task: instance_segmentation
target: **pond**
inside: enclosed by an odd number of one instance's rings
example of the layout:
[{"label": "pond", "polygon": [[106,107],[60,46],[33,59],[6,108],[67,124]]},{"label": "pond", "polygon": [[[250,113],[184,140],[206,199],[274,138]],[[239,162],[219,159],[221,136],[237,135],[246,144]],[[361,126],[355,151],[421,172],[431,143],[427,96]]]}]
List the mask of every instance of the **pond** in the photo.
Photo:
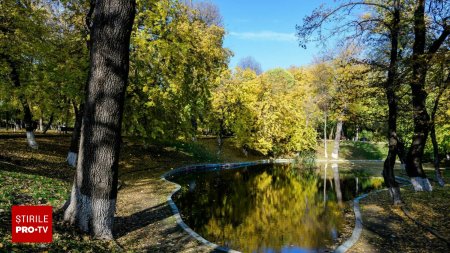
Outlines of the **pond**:
[{"label": "pond", "polygon": [[317,169],[306,169],[290,164],[263,164],[226,170],[195,172],[168,178],[183,187],[172,197],[185,223],[204,238],[221,246],[245,252],[322,252],[330,249],[338,237],[343,225],[343,206],[345,201],[353,199],[358,193],[372,189],[382,187],[382,180],[375,180],[369,177],[340,176],[336,166],[329,168],[326,176]]}]

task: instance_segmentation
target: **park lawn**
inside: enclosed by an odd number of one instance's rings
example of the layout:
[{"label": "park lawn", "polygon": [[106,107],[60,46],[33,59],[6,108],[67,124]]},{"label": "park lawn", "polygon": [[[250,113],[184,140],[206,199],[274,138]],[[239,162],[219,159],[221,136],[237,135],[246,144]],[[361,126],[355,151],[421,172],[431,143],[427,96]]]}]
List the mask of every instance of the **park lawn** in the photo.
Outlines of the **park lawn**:
[{"label": "park lawn", "polygon": [[[346,160],[378,160],[385,159],[387,155],[388,149],[387,143],[383,142],[372,142],[350,141],[340,141],[339,159]],[[324,142],[319,140],[316,150],[316,159],[325,159],[324,148]],[[333,150],[334,146],[334,141],[327,141],[327,150],[328,158],[331,159],[331,154]]]},{"label": "park lawn", "polygon": [[[120,247],[133,252],[152,251],[150,252],[191,251],[199,252],[208,250],[178,227],[170,209],[166,202],[168,194],[173,190],[174,184],[160,180],[161,175],[168,170],[184,165],[207,162],[218,162],[217,157],[202,146],[197,144],[181,143],[165,143],[161,146],[143,146],[137,141],[125,138],[119,165],[119,181],[120,186],[117,203],[116,218],[114,231],[116,240],[110,243],[91,239],[88,235],[81,235],[63,223],[59,209],[68,198],[75,170],[66,165],[65,158],[70,142],[70,136],[54,134],[43,136],[37,134],[38,150],[32,150],[27,147],[24,133],[10,133],[9,136],[0,139],[0,252],[46,252],[112,252],[121,251]],[[54,213],[53,244],[11,244],[11,215],[10,211],[12,205],[52,205]]]},{"label": "park lawn", "polygon": [[[117,241],[110,243],[93,240],[87,235],[81,235],[61,222],[60,214],[57,210],[67,199],[75,170],[66,165],[65,158],[71,136],[38,137],[39,150],[27,149],[25,138],[0,139],[0,200],[0,251],[20,251],[43,252],[47,251],[96,252],[111,252],[120,251],[119,246],[131,252],[149,251],[154,252],[208,252],[209,250],[201,245],[178,227],[166,201],[167,195],[176,187],[171,183],[162,181],[160,177],[164,172],[177,167],[195,163],[225,161],[243,161],[251,159],[262,159],[263,157],[246,157],[230,143],[224,145],[223,155],[229,155],[233,158],[215,157],[214,139],[198,141],[207,145],[174,143],[163,146],[144,146],[135,141],[125,139],[122,151],[119,171],[120,187],[117,204],[115,233]],[[54,224],[54,242],[50,244],[10,244],[10,207],[14,204],[37,204],[52,205],[55,211]],[[412,195],[419,199],[411,208],[411,213],[419,213],[423,206],[440,206],[433,203],[448,204],[448,186],[445,192],[437,188],[435,192]],[[424,223],[433,226],[447,224],[437,212],[422,217]],[[373,165],[372,176],[377,174],[379,164],[370,163],[353,169],[363,171]],[[385,198],[373,198],[375,203],[390,208]],[[409,201],[408,193],[404,193],[405,201]],[[448,233],[441,227],[436,228],[443,233]],[[381,241],[390,239],[381,237]],[[448,181],[448,170],[445,175]],[[380,243],[386,247],[391,245]],[[433,171],[427,171],[431,176]],[[379,241],[372,241],[376,245]]]},{"label": "park lawn", "polygon": [[[390,197],[387,191],[383,191],[369,194],[367,198],[361,200],[360,204],[364,227],[362,235],[350,252],[441,252],[450,252],[447,243],[431,233],[426,229],[414,221],[403,212],[402,208],[408,211],[414,220],[431,229],[448,240],[450,237],[450,224],[448,215],[450,207],[448,200],[450,199],[450,186],[440,187],[433,180],[434,174],[432,170],[427,169],[426,173],[432,180],[433,192],[414,192],[411,186],[405,186],[401,188],[402,199],[404,203],[402,207],[392,206]],[[450,170],[444,170],[444,178],[447,183],[450,179]]]}]

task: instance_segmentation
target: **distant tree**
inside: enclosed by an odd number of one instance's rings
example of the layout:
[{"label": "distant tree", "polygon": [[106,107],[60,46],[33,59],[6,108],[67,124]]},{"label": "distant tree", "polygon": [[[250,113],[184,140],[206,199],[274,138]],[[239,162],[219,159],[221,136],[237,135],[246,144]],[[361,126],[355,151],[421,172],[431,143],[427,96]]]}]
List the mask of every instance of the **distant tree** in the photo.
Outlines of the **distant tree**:
[{"label": "distant tree", "polygon": [[93,13],[93,23],[91,31],[91,40],[90,67],[85,106],[83,115],[81,137],[76,177],[75,177],[69,202],[64,214],[64,219],[72,224],[77,224],[82,231],[89,232],[95,237],[101,239],[113,239],[112,232],[117,194],[119,150],[120,152],[122,118],[126,86],[128,79],[130,38],[135,11],[135,1],[125,0],[111,0],[109,1],[96,1]]},{"label": "distant tree", "polygon": [[191,8],[196,11],[196,17],[203,21],[204,22],[209,26],[214,25],[221,27],[223,27],[223,19],[220,13],[219,7],[210,1],[196,1],[192,4]]},{"label": "distant tree", "polygon": [[315,125],[311,118],[308,122],[308,112],[310,105],[305,103],[309,98],[311,89],[308,83],[298,83],[295,79],[293,74],[283,69],[271,69],[258,77],[253,70],[239,68],[214,91],[212,104],[220,129],[226,128],[236,136],[235,141],[239,147],[256,151],[266,155],[277,156],[294,152],[309,151],[314,149],[316,144],[316,136]]},{"label": "distant tree", "polygon": [[253,70],[257,75],[260,75],[262,73],[262,69],[260,63],[255,60],[252,56],[247,56],[249,57],[242,58],[239,62],[237,66],[244,70],[247,69]]},{"label": "distant tree", "polygon": [[1,2],[0,15],[0,86],[8,86],[8,89],[4,89],[7,93],[2,95],[0,99],[16,104],[16,106],[21,108],[27,136],[28,144],[31,148],[38,148],[34,135],[33,108],[30,97],[34,94],[33,90],[40,85],[38,81],[43,74],[45,68],[46,58],[48,51],[48,46],[49,28],[46,24],[49,13],[40,1],[18,1],[6,0]]},{"label": "distant tree", "polygon": [[137,25],[131,39],[130,66],[130,83],[127,90],[124,126],[127,134],[136,136],[145,141],[159,141],[179,139],[195,139],[198,123],[203,121],[205,114],[210,111],[210,102],[211,90],[217,85],[221,72],[226,69],[230,52],[222,46],[225,33],[224,27],[206,24],[202,19],[192,18],[193,9],[175,0],[162,0],[158,1],[144,0],[137,3],[138,14],[135,21]]}]

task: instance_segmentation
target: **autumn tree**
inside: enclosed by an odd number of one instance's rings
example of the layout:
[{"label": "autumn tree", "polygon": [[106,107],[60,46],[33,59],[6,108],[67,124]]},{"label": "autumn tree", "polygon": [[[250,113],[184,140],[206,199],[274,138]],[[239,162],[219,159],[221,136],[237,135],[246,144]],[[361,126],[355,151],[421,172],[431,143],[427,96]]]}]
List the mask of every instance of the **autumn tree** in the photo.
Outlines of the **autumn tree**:
[{"label": "autumn tree", "polygon": [[33,88],[37,85],[39,78],[35,78],[41,76],[45,67],[46,56],[49,51],[48,43],[49,30],[46,26],[50,14],[46,6],[39,1],[15,1],[7,0],[1,2],[0,19],[0,28],[2,33],[0,37],[1,75],[2,81],[2,85],[8,85],[11,89],[4,89],[8,92],[3,101],[15,104],[21,109],[25,126],[28,144],[32,148],[38,147],[34,137],[34,125],[32,111],[32,105],[29,97],[33,94]]},{"label": "autumn tree", "polygon": [[[426,107],[426,103],[428,94],[425,89],[426,80],[430,63],[450,34],[450,25],[448,22],[450,11],[448,7],[449,1],[434,1],[418,0],[414,2],[413,24],[414,30],[414,41],[412,49],[412,73],[410,82],[414,122],[414,126],[413,135],[406,159],[406,170],[416,191],[424,190],[429,191],[433,190],[423,170],[422,160],[426,143],[430,128],[430,117]],[[434,22],[426,22],[426,16],[431,16]]]},{"label": "autumn tree", "polygon": [[273,156],[277,156],[300,151],[308,151],[314,149],[316,141],[315,120],[307,118],[307,98],[310,94],[308,84],[303,85],[295,80],[294,76],[285,69],[276,69],[270,70],[259,76],[250,69],[243,70],[238,68],[233,76],[229,79],[229,83],[222,83],[215,91],[213,98],[213,108],[223,124],[234,134],[236,143],[238,147],[255,151]]},{"label": "autumn tree", "polygon": [[127,90],[127,100],[125,130],[127,134],[136,135],[147,141],[159,141],[180,139],[184,140],[195,139],[199,126],[205,119],[210,107],[210,92],[218,83],[220,74],[227,66],[228,58],[230,54],[229,50],[223,48],[223,41],[225,33],[223,28],[214,24],[210,25],[203,20],[201,16],[192,16],[193,11],[187,6],[171,0],[157,1],[141,1],[138,6],[139,13],[136,17],[136,27],[132,35],[130,85]]},{"label": "autumn tree", "polygon": [[93,21],[90,35],[92,42],[90,57],[90,67],[85,108],[83,115],[81,137],[77,170],[68,206],[64,214],[64,219],[72,224],[77,224],[83,231],[92,233],[96,238],[105,239],[112,239],[112,230],[117,197],[118,165],[121,137],[121,127],[125,92],[128,79],[130,37],[135,11],[135,2],[126,0],[113,0],[111,1],[96,1],[93,11]]}]

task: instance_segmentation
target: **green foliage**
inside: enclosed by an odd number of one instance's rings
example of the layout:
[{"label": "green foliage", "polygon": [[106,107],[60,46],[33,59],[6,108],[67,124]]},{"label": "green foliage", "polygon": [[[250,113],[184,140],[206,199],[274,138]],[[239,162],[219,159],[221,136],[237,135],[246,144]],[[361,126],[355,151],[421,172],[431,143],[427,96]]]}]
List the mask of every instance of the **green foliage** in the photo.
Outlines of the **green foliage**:
[{"label": "green foliage", "polygon": [[127,90],[127,105],[124,124],[126,132],[132,135],[138,135],[148,140],[167,139],[186,139],[195,136],[199,119],[201,122],[209,107],[210,89],[216,85],[220,74],[225,67],[230,53],[222,45],[225,32],[223,28],[215,25],[209,25],[195,16],[195,12],[177,1],[167,0],[158,2],[150,1],[139,1],[138,12],[135,23],[137,24],[132,33],[130,83]]},{"label": "green foliage", "polygon": [[[0,101],[14,108],[22,110],[22,101],[27,101],[36,119],[44,116],[49,117],[51,113],[56,113],[56,120],[66,121],[66,116],[72,106],[72,103],[79,104],[83,97],[84,85],[87,77],[88,55],[86,44],[87,33],[84,27],[84,22],[86,2],[78,2],[74,1],[58,3],[43,1],[33,1],[25,3],[7,0],[2,2],[2,7],[0,12],[2,32],[0,36],[0,53],[1,57],[0,68],[0,88],[1,92]],[[13,82],[12,77],[13,67],[19,77],[19,86]]]},{"label": "green foliage", "polygon": [[234,133],[236,137],[236,141],[238,146],[255,150],[264,154],[279,155],[291,152],[309,150],[315,148],[316,134],[313,123],[307,119],[303,102],[307,95],[306,88],[296,81],[293,75],[284,69],[275,69],[258,76],[249,69],[245,70],[238,69],[232,74],[228,73],[223,79],[220,86],[215,91],[213,97],[213,107],[217,122],[222,122],[226,129]]},{"label": "green foliage", "polygon": [[[349,160],[380,160],[384,159],[387,155],[388,151],[388,145],[384,142],[377,142],[345,141],[341,141],[339,155],[340,159]],[[324,155],[323,150],[323,143],[317,146],[316,151],[317,157],[323,159]],[[333,147],[333,141],[329,141],[327,146],[328,150],[328,154],[331,154]]]},{"label": "green foliage", "polygon": [[160,142],[157,141],[152,143],[158,146],[167,149],[172,149],[176,151],[191,157],[200,162],[218,162],[216,155],[209,150],[204,146],[198,142],[194,142],[174,141],[167,140]]}]

